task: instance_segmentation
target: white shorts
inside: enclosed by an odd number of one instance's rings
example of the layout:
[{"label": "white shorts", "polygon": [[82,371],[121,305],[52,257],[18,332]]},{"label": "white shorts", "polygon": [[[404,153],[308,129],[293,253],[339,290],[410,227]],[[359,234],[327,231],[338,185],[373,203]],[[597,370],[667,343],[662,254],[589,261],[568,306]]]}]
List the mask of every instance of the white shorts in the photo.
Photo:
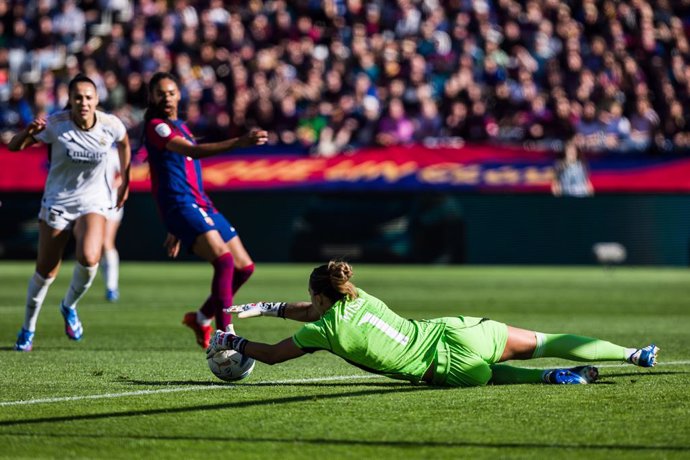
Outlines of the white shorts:
[{"label": "white shorts", "polygon": [[107,210],[107,214],[106,216],[109,221],[119,222],[123,221],[122,220],[124,212],[124,207],[120,208],[114,207]]},{"label": "white shorts", "polygon": [[107,218],[108,218],[108,209],[103,207],[88,208],[83,210],[79,210],[62,206],[53,206],[49,207],[41,207],[38,216],[39,220],[43,220],[48,226],[57,230],[71,229],[78,218],[84,215],[92,213],[100,214]]}]

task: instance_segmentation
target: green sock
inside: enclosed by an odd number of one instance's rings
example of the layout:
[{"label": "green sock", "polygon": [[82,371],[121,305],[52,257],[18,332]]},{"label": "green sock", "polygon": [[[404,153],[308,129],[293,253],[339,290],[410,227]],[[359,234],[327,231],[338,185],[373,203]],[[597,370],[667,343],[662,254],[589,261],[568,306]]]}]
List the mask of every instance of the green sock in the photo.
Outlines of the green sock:
[{"label": "green sock", "polygon": [[491,383],[498,385],[505,384],[539,383],[544,383],[542,377],[546,369],[535,369],[515,367],[503,364],[494,364],[490,366],[492,373]]},{"label": "green sock", "polygon": [[582,336],[567,334],[551,334],[537,333],[537,344],[532,358],[549,357],[554,357],[567,359],[575,361],[625,361],[627,357],[627,348],[603,340]]}]

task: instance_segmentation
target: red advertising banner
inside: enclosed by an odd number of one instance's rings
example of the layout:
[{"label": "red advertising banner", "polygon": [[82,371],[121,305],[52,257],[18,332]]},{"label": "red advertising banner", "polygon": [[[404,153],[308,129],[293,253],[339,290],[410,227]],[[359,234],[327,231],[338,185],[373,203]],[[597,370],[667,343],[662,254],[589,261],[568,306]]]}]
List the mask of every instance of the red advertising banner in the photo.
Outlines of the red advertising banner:
[{"label": "red advertising banner", "polygon": [[[555,153],[545,151],[535,151],[499,146],[430,147],[420,146],[409,146],[384,149],[368,149],[349,155],[342,155],[330,158],[315,158],[295,155],[237,156],[230,154],[203,160],[204,184],[207,190],[307,189],[312,190],[420,190],[441,189],[496,193],[549,193],[554,169]],[[627,157],[622,155],[602,156],[590,159],[591,177],[596,193],[690,193],[690,158]],[[41,191],[47,175],[47,151],[45,147],[35,147],[22,152],[10,152],[0,146],[0,191]],[[132,191],[148,191],[150,187],[148,165],[140,162],[132,167]]]}]

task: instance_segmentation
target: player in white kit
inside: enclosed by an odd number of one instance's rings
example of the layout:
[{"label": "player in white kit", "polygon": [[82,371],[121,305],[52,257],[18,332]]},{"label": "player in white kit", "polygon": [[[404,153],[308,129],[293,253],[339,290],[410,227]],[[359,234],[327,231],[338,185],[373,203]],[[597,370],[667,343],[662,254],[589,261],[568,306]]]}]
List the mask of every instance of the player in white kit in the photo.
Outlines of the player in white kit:
[{"label": "player in white kit", "polygon": [[[124,213],[124,208],[114,206],[117,202],[117,188],[112,189],[113,208],[108,211],[104,238],[103,251],[100,264],[106,288],[105,293],[105,299],[110,302],[116,302],[119,298],[119,253],[116,246],[116,238]],[[117,187],[121,184],[122,178],[117,150],[113,148],[110,153],[110,158],[108,162],[108,177],[113,179],[113,184]]]},{"label": "player in white kit", "polygon": [[97,110],[98,100],[96,86],[92,80],[80,73],[69,83],[69,103],[66,110],[53,114],[46,119],[37,118],[12,138],[8,146],[11,151],[19,151],[39,141],[50,145],[50,167],[39,214],[39,237],[36,271],[29,282],[25,318],[14,348],[19,351],[31,351],[38,316],[49,287],[58,274],[64,249],[72,232],[76,240],[76,262],[70,286],[61,303],[60,309],[65,321],[65,331],[69,339],[81,340],[83,329],[76,310],[77,303],[91,285],[96,274],[102,250],[107,214],[113,206],[111,193],[115,187],[107,173],[107,163],[111,157],[108,152],[115,143],[122,168],[122,184],[118,187],[116,207],[122,207],[129,193],[130,144],[125,126],[117,117]]}]

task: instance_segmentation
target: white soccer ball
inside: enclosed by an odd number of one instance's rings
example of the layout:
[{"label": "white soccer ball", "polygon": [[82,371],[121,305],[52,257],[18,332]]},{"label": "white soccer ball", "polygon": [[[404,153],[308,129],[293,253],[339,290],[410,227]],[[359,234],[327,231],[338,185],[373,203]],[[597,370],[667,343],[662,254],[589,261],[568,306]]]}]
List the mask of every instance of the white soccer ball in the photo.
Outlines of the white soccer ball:
[{"label": "white soccer ball", "polygon": [[207,359],[208,366],[213,374],[220,379],[228,382],[241,380],[249,376],[253,370],[255,365],[255,360],[245,356],[233,350],[224,350],[216,353]]}]

